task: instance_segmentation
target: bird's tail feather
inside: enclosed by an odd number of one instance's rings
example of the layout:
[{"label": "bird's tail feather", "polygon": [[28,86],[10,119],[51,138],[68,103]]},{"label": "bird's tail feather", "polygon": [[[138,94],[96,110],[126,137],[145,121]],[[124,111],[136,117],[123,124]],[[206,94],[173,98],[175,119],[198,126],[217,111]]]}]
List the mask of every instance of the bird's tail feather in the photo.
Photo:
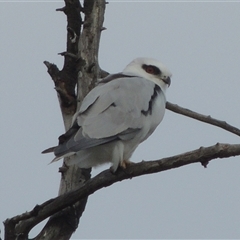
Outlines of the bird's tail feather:
[{"label": "bird's tail feather", "polygon": [[59,160],[62,158],[71,156],[76,153],[74,152],[71,152],[61,155],[55,157],[49,164],[50,164]]},{"label": "bird's tail feather", "polygon": [[40,153],[44,154],[47,153],[54,152],[54,151],[56,147],[56,146],[52,147],[49,147],[51,148],[46,149]]},{"label": "bird's tail feather", "polygon": [[59,160],[64,157],[62,156],[58,157],[56,157],[48,164],[50,164]]}]

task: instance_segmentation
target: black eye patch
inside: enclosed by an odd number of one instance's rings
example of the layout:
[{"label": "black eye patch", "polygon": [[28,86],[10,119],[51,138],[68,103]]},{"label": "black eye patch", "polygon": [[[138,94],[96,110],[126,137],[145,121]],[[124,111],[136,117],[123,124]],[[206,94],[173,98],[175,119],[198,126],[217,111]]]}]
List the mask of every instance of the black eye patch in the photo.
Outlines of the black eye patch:
[{"label": "black eye patch", "polygon": [[156,66],[143,64],[142,67],[147,73],[155,75],[160,75],[161,73],[160,69],[157,67]]}]

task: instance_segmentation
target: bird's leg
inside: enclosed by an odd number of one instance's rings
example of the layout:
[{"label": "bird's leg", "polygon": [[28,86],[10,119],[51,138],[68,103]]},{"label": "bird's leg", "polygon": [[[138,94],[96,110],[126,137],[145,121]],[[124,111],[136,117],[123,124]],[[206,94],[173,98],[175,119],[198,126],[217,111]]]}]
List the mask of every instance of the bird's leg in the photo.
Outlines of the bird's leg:
[{"label": "bird's leg", "polygon": [[135,163],[130,161],[130,160],[124,160],[120,162],[117,168],[114,168],[114,166],[112,166],[111,165],[110,170],[113,174],[117,172],[115,171],[117,171],[121,169],[124,171],[129,165],[133,165]]}]

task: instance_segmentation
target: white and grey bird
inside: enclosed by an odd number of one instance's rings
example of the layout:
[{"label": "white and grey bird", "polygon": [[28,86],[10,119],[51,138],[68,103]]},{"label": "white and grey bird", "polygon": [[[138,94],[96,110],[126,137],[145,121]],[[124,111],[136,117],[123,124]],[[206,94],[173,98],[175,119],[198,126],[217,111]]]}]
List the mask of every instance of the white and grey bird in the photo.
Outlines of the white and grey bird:
[{"label": "white and grey bird", "polygon": [[76,164],[82,168],[90,168],[108,162],[112,163],[111,169],[115,172],[119,166],[125,168],[130,161],[131,156],[140,143],[147,139],[153,132],[162,120],[165,112],[166,97],[165,93],[171,82],[171,73],[164,65],[156,60],[148,58],[137,58],[127,65],[125,69],[120,73],[108,75],[106,78],[101,79],[96,87],[90,91],[83,101],[79,111],[74,116],[71,128],[64,134],[59,137],[59,145],[43,151],[43,153],[54,152],[55,157],[52,162],[56,161],[64,157],[74,155],[70,158],[67,158],[66,165]]}]

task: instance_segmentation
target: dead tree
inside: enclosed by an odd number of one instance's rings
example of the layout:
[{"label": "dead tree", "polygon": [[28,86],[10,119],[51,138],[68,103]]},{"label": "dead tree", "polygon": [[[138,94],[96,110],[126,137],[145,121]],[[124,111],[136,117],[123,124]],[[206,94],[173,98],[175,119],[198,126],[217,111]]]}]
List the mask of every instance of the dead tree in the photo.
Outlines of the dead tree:
[{"label": "dead tree", "polygon": [[[200,162],[205,168],[209,161],[214,159],[223,158],[240,155],[240,144],[218,144],[205,148],[201,147],[196,150],[178,155],[158,160],[141,162],[130,166],[124,171],[118,171],[114,174],[107,169],[95,177],[91,179],[91,169],[81,169],[75,166],[67,167],[64,164],[59,170],[62,176],[60,184],[59,196],[36,206],[30,211],[6,220],[4,223],[5,227],[5,240],[26,240],[31,229],[46,218],[50,217],[48,221],[42,230],[34,239],[37,240],[43,239],[50,240],[63,240],[70,239],[71,235],[77,228],[82,214],[85,208],[89,195],[102,188],[117,182],[146,174],[150,174],[163,171],[193,163]],[[70,127],[72,118],[74,114],[79,108],[84,97],[95,85],[97,78],[106,76],[108,73],[100,69],[98,61],[98,54],[100,37],[102,30],[104,30],[103,24],[105,8],[106,4],[105,0],[85,0],[82,5],[78,0],[65,0],[65,7],[56,10],[63,12],[67,17],[67,41],[66,52],[58,53],[64,57],[64,64],[62,70],[59,70],[57,66],[46,61],[44,62],[54,83],[58,98],[66,131]],[[240,130],[222,121],[183,108],[168,102],[166,106],[168,110],[217,126],[239,136],[240,136]]]}]

